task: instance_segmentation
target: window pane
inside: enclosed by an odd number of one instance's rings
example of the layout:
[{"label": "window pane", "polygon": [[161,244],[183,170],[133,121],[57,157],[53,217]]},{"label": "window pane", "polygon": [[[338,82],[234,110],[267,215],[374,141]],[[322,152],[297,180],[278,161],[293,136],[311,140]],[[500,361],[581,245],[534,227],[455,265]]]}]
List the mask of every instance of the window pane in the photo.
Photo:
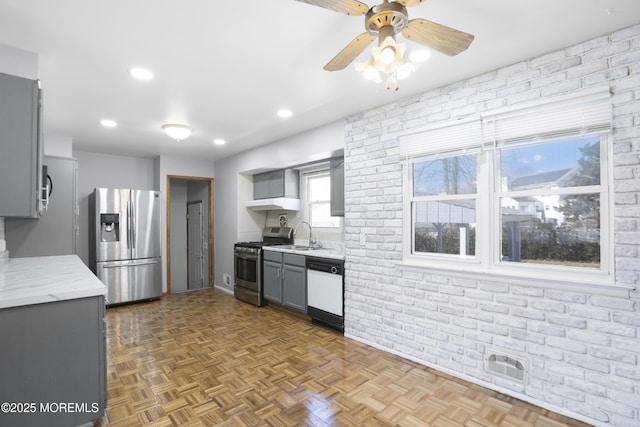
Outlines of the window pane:
[{"label": "window pane", "polygon": [[574,187],[600,184],[600,142],[599,135],[581,138],[520,146],[509,148],[504,148],[500,151],[501,156],[502,191],[510,191],[549,188],[557,188]]},{"label": "window pane", "polygon": [[519,262],[600,268],[600,194],[581,194],[579,195],[558,195],[542,197],[501,198],[502,240],[502,261]]},{"label": "window pane", "polygon": [[477,155],[471,154],[434,160],[430,160],[414,163],[413,168],[414,192],[414,196],[444,195],[451,194],[472,194],[476,193],[477,174]]},{"label": "window pane", "polygon": [[464,255],[475,255],[475,229],[476,225],[475,200],[471,199],[442,202],[438,201],[428,202],[416,202],[412,204],[414,227],[415,231],[414,240],[414,253],[434,253]]},{"label": "window pane", "polygon": [[340,223],[338,217],[332,217],[330,214],[330,202],[324,203],[314,203],[310,204],[310,222],[313,227],[338,227]]},{"label": "window pane", "polygon": [[326,176],[316,177],[309,177],[309,201],[326,201],[330,200],[330,178],[327,174]]}]

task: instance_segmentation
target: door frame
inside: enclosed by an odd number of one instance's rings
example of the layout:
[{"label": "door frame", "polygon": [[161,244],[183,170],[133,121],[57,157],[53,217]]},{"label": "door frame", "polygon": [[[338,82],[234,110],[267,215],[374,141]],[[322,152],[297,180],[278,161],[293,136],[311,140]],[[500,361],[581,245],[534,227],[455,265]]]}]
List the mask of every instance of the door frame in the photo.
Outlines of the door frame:
[{"label": "door frame", "polygon": [[166,230],[167,248],[167,269],[166,273],[167,281],[167,294],[171,294],[171,240],[170,236],[171,232],[171,184],[172,180],[194,181],[204,182],[208,182],[209,206],[208,226],[209,234],[208,242],[209,266],[209,288],[213,287],[213,279],[214,249],[213,245],[214,237],[214,224],[213,220],[214,212],[214,178],[199,177],[176,175],[167,175],[166,190],[167,194],[166,201],[166,216],[167,226]]}]

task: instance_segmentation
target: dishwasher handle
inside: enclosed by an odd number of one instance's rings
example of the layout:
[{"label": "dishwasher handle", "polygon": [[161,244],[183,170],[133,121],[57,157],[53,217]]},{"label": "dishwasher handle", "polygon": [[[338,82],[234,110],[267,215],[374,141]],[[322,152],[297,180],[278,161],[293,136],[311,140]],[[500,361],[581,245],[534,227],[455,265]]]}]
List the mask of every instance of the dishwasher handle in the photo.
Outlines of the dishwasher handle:
[{"label": "dishwasher handle", "polygon": [[306,264],[307,270],[313,270],[331,274],[342,275],[343,271],[343,267],[341,263],[317,261],[308,259]]}]

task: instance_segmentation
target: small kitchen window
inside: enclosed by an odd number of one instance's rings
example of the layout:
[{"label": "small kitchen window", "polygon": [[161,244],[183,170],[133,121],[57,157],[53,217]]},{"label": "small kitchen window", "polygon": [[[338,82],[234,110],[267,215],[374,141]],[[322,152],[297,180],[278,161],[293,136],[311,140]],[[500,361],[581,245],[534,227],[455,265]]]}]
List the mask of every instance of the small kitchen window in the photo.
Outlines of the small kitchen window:
[{"label": "small kitchen window", "polygon": [[340,218],[331,216],[331,184],[329,170],[324,170],[304,173],[303,177],[305,185],[305,194],[306,212],[309,222],[314,228],[318,227],[333,228],[340,227]]}]

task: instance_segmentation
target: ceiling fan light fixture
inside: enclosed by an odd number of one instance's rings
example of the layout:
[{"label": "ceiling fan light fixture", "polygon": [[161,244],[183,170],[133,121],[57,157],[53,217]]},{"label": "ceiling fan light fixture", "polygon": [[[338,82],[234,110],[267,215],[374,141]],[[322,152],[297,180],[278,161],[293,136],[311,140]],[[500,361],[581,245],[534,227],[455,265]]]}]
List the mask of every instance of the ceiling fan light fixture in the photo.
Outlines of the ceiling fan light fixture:
[{"label": "ceiling fan light fixture", "polygon": [[177,124],[165,124],[161,127],[169,137],[178,141],[185,139],[191,135],[194,130],[190,127],[185,125]]},{"label": "ceiling fan light fixture", "polygon": [[392,36],[388,36],[377,46],[372,49],[371,53],[373,65],[378,71],[387,74],[395,72],[395,70],[406,62],[405,54],[406,48],[406,44],[397,44]]}]

